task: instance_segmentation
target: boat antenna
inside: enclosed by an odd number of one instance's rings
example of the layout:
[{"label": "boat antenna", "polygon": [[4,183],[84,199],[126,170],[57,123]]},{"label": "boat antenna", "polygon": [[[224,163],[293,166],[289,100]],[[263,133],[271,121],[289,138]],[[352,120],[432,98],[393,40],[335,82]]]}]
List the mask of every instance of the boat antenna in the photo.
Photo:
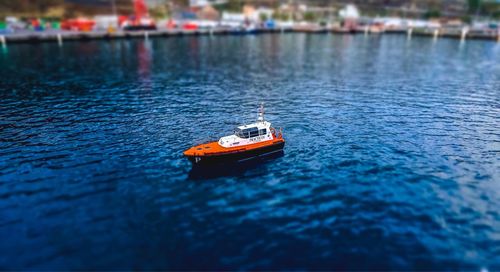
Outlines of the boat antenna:
[{"label": "boat antenna", "polygon": [[258,121],[264,122],[264,104],[265,103],[261,102],[258,115]]}]

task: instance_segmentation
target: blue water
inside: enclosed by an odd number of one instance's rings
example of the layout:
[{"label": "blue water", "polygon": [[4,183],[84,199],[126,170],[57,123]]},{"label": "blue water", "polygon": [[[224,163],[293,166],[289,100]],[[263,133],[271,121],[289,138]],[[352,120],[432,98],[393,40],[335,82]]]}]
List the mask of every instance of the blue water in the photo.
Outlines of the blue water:
[{"label": "blue water", "polygon": [[[10,44],[0,55],[0,269],[138,269],[239,269],[355,269],[500,270],[500,44],[489,41],[460,41],[399,36],[353,36],[277,34],[256,36],[179,37],[144,40],[99,41],[34,44]],[[266,119],[283,128],[286,141],[284,155],[211,173],[194,172],[181,152],[192,145],[230,133],[236,125],[255,120],[259,102],[266,102]]]}]

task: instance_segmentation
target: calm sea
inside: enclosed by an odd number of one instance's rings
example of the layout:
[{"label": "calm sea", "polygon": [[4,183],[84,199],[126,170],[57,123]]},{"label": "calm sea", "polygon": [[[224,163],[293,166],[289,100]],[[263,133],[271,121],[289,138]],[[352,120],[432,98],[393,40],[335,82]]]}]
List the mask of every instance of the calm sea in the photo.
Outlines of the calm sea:
[{"label": "calm sea", "polygon": [[[178,37],[143,40],[98,41],[32,44],[12,44],[0,52],[0,269],[60,270],[73,269],[236,269],[240,270],[271,269],[364,269],[500,270],[500,42],[415,38],[408,40],[405,35],[363,36],[284,34],[250,36]],[[267,120],[284,129],[286,144],[283,156],[206,172],[193,170],[181,152],[194,144],[231,133],[235,126],[256,120],[258,103],[265,102]]]}]

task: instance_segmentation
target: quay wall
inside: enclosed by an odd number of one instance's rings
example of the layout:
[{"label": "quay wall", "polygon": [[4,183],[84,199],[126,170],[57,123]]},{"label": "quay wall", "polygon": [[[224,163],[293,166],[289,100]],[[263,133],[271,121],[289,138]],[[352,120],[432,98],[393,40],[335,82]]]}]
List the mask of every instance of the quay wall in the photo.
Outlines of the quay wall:
[{"label": "quay wall", "polygon": [[[410,33],[406,30],[389,30],[379,33],[372,33],[364,31],[354,31],[352,32],[340,31],[324,28],[320,29],[262,29],[254,32],[250,32],[235,30],[215,29],[207,30],[159,30],[137,31],[118,31],[114,32],[98,31],[85,32],[67,31],[58,31],[36,32],[29,31],[18,33],[0,34],[0,39],[4,44],[15,43],[61,42],[72,41],[80,41],[102,39],[125,39],[138,38],[161,37],[187,36],[208,35],[235,35],[277,33],[297,33],[320,34],[355,35],[377,35],[392,34],[435,37],[435,30],[423,29],[413,29]],[[469,32],[463,37],[462,31],[458,30],[438,30],[438,37],[458,39],[478,39],[500,41],[500,33],[477,33]]]}]

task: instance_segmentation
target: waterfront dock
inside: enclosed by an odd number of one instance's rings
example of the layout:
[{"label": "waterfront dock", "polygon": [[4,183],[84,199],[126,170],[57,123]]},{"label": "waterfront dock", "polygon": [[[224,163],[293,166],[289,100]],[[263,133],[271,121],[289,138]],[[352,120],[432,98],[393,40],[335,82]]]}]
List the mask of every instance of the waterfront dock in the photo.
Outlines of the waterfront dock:
[{"label": "waterfront dock", "polygon": [[480,39],[485,40],[500,41],[500,32],[494,31],[485,32],[483,31],[472,31],[466,28],[460,29],[452,29],[442,28],[438,29],[420,28],[390,30],[374,33],[362,28],[350,30],[322,27],[315,27],[313,28],[272,28],[260,29],[250,32],[243,30],[238,30],[223,28],[201,29],[192,30],[178,29],[165,29],[141,31],[117,31],[113,32],[101,31],[65,31],[61,30],[43,31],[23,31],[4,34],[0,34],[0,39],[4,45],[11,43],[26,43],[55,42],[62,43],[66,41],[79,41],[105,39],[103,40],[120,39],[127,39],[157,37],[192,36],[205,35],[233,35],[281,33],[297,33],[320,34],[354,35],[358,34],[369,35],[373,35],[396,34],[412,36],[421,36],[433,38],[444,37],[442,38],[465,39]]}]

